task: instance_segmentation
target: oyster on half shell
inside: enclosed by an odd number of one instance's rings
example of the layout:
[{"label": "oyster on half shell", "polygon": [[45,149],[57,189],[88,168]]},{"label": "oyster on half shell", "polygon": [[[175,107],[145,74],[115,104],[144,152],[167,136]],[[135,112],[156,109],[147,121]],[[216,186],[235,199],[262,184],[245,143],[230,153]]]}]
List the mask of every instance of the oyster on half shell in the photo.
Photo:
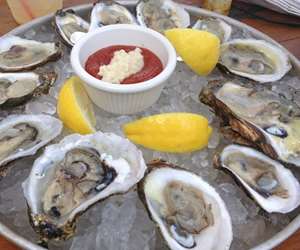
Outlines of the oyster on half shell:
[{"label": "oyster on half shell", "polygon": [[197,21],[193,26],[192,28],[195,29],[202,30],[210,32],[214,34],[219,38],[221,43],[227,42],[230,39],[232,31],[232,27],[224,21],[220,19],[211,17],[202,17],[197,20]]},{"label": "oyster on half shell", "polygon": [[11,115],[6,118],[0,122],[0,168],[6,164],[14,160],[25,156],[34,155],[38,149],[44,146],[60,134],[62,129],[62,125],[61,121],[51,116],[45,115]]},{"label": "oyster on half shell", "polygon": [[162,33],[167,29],[176,28],[187,28],[190,24],[190,15],[183,7],[176,3],[171,0],[140,0],[136,7],[137,19],[140,25],[150,28]]},{"label": "oyster on half shell", "polygon": [[36,231],[40,234],[43,239],[66,239],[72,236],[75,230],[75,219],[92,205],[112,195],[126,192],[138,182],[144,175],[146,168],[144,160],[140,151],[131,143],[127,140],[113,134],[97,132],[97,133],[84,136],[76,134],[70,135],[66,137],[58,144],[51,145],[46,148],[43,155],[35,161],[31,173],[27,179],[23,184],[23,188],[29,209],[29,213],[32,225]]},{"label": "oyster on half shell", "polygon": [[291,171],[278,162],[273,160],[261,153],[251,148],[237,145],[229,145],[223,149],[223,150],[215,159],[215,165],[220,168],[229,170],[244,187],[260,206],[268,212],[273,212],[286,213],[290,212],[299,206],[300,202],[300,186],[298,181],[294,176]]},{"label": "oyster on half shell", "polygon": [[149,172],[138,185],[140,197],[147,209],[151,218],[158,226],[162,234],[170,249],[174,250],[197,249],[214,250],[229,249],[232,241],[232,230],[231,219],[224,203],[215,189],[195,174],[179,168],[169,163],[159,160],[149,164]]},{"label": "oyster on half shell", "polygon": [[56,31],[62,39],[66,44],[68,46],[73,47],[75,43],[72,39],[72,35],[76,32],[78,32],[87,33],[89,29],[89,23],[87,22],[82,18],[77,15],[76,14],[72,9],[67,9],[69,10],[58,10],[55,15],[54,22]]},{"label": "oyster on half shell", "polygon": [[50,42],[45,42],[45,43],[37,41],[24,39],[16,36],[9,36],[11,35],[0,38],[0,72],[12,72],[25,71],[33,69],[50,61],[54,61],[58,59],[61,55],[61,50],[58,44]]},{"label": "oyster on half shell", "polygon": [[220,53],[219,64],[225,67],[229,71],[234,74],[254,80],[263,83],[276,81],[282,78],[291,68],[291,64],[288,55],[280,48],[270,43],[263,40],[249,39],[236,39],[222,44]]},{"label": "oyster on half shell", "polygon": [[135,18],[128,9],[124,6],[118,3],[111,0],[105,0],[103,1],[98,1],[94,6],[91,13],[90,26],[90,31],[102,26],[114,24],[135,24],[137,23]]},{"label": "oyster on half shell", "polygon": [[36,73],[34,72],[28,72],[24,73],[0,73],[0,107],[10,107],[19,105],[25,102],[33,96],[37,96],[43,93],[47,93],[49,89],[55,81],[57,76],[55,72]]},{"label": "oyster on half shell", "polygon": [[259,89],[244,87],[232,82],[221,83],[219,84],[213,82],[203,89],[200,95],[200,100],[204,103],[212,107],[215,111],[231,128],[242,136],[258,146],[264,153],[275,159],[278,159],[284,162],[300,166],[300,117],[294,104],[287,100],[279,97],[276,93],[266,89]]}]

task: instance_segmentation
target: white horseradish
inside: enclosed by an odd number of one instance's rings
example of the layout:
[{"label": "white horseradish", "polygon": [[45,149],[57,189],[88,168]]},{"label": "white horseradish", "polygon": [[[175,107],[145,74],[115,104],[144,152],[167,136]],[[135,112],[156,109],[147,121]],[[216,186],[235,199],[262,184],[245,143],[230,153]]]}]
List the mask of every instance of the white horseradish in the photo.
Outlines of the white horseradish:
[{"label": "white horseradish", "polygon": [[127,53],[126,51],[122,49],[114,52],[114,55],[110,62],[110,64],[100,66],[99,70],[98,75],[101,76],[103,81],[112,83],[116,84],[120,84],[123,80],[132,75],[140,71],[144,66],[144,59],[142,54],[142,50],[140,48],[136,48],[136,49],[131,51]]}]

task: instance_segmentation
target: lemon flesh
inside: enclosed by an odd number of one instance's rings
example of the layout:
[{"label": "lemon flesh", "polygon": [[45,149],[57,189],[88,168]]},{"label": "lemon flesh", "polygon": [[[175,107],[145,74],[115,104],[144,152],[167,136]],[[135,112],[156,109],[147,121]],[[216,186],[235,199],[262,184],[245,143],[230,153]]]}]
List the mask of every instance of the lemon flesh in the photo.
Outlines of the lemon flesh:
[{"label": "lemon flesh", "polygon": [[67,80],[62,87],[59,94],[58,98],[57,107],[57,111],[60,119],[63,121],[64,125],[75,132],[82,134],[87,134],[95,132],[96,119],[94,113],[93,106],[82,84],[82,82],[77,76],[73,76]]},{"label": "lemon flesh", "polygon": [[165,35],[172,44],[185,63],[196,73],[201,76],[205,76],[209,74],[215,67],[218,61],[220,53],[220,41],[218,37],[213,34],[206,31],[202,31],[194,29],[182,29],[179,28],[175,29],[170,29],[165,31]]},{"label": "lemon flesh", "polygon": [[181,153],[186,152],[190,152],[201,149],[207,146],[209,138],[212,132],[212,128],[210,127],[206,118],[200,115],[189,113],[168,113],[166,114],[162,114],[146,117],[130,123],[128,123],[123,126],[123,130],[128,139],[135,143],[154,150],[166,152]]}]

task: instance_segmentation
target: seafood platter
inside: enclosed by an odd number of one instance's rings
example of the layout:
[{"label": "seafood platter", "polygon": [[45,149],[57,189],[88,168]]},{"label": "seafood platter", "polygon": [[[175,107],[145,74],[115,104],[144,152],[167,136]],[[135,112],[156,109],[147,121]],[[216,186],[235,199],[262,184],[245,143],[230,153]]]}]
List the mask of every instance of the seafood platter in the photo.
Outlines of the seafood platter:
[{"label": "seafood platter", "polygon": [[[300,228],[300,62],[283,47],[265,35],[248,26],[230,18],[195,7],[177,4],[170,0],[142,0],[138,2],[112,1],[97,1],[93,4],[60,10],[54,14],[40,18],[19,27],[0,38],[0,233],[24,249],[99,249],[103,250],[126,249],[218,250],[271,249],[282,242]],[[144,34],[147,39],[133,46],[142,36],[137,34]]]}]

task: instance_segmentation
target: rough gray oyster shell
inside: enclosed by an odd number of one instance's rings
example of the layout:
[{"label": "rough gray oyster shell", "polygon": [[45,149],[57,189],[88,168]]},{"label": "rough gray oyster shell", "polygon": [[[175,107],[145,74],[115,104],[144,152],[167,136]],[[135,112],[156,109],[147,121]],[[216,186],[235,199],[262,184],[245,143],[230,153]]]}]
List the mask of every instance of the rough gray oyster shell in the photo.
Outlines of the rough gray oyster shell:
[{"label": "rough gray oyster shell", "polygon": [[45,42],[45,43],[32,40],[28,40],[15,36],[8,35],[0,38],[0,72],[12,72],[27,71],[33,69],[37,67],[45,64],[50,61],[54,61],[58,59],[61,55],[61,49],[57,43]]},{"label": "rough gray oyster shell", "polygon": [[140,25],[150,28],[162,33],[164,30],[174,28],[187,28],[190,24],[190,15],[183,7],[176,3],[171,0],[140,0],[136,7],[137,19]]},{"label": "rough gray oyster shell", "polygon": [[95,203],[112,195],[126,192],[136,184],[144,175],[146,167],[142,154],[131,142],[114,134],[97,132],[97,133],[83,136],[78,134],[73,134],[66,137],[59,143],[48,146],[40,157],[35,161],[30,174],[27,179],[23,184],[24,193],[29,209],[30,220],[34,228],[45,240],[52,239],[67,239],[73,235],[76,227],[75,221],[77,217]]},{"label": "rough gray oyster shell", "polygon": [[54,23],[56,32],[58,33],[64,43],[68,46],[72,47],[75,43],[72,39],[72,35],[76,32],[80,32],[84,33],[88,32],[90,24],[76,14],[72,9],[64,10],[63,9],[57,11],[54,18]]},{"label": "rough gray oyster shell", "polygon": [[0,73],[0,107],[9,107],[16,106],[22,104],[32,97],[37,96],[41,94],[47,94],[50,88],[55,81],[57,76],[56,73],[52,72],[36,73],[37,72],[28,72],[24,73]]},{"label": "rough gray oyster shell", "polygon": [[221,117],[225,125],[229,125],[232,129],[251,142],[272,158],[280,160],[284,162],[300,166],[300,118],[296,111],[297,109],[293,103],[285,99],[281,98],[275,93],[267,89],[260,89],[244,87],[232,82],[220,83],[222,82],[211,82],[200,92],[200,100],[214,109],[217,115]]},{"label": "rough gray oyster shell", "polygon": [[231,220],[225,204],[214,188],[204,181],[200,176],[161,160],[157,160],[148,164],[149,171],[138,185],[138,189],[140,197],[146,208],[151,218],[158,226],[162,235],[170,249],[178,249],[182,250],[186,249],[225,250],[229,250],[232,240],[232,229]]},{"label": "rough gray oyster shell", "polygon": [[44,146],[60,134],[62,129],[62,122],[54,117],[47,115],[11,115],[4,119],[0,123],[0,170],[8,163],[19,158],[35,154],[37,150]]},{"label": "rough gray oyster shell", "polygon": [[291,69],[291,64],[288,55],[280,48],[270,43],[263,40],[249,39],[236,39],[222,44],[220,52],[219,64],[226,68],[225,69],[234,74],[254,80],[261,83],[272,82],[279,80]]},{"label": "rough gray oyster shell", "polygon": [[291,171],[278,162],[271,159],[262,153],[251,148],[237,145],[229,145],[224,148],[221,153],[216,155],[214,163],[215,162],[216,167],[228,170],[238,181],[261,207],[269,213],[276,212],[283,213],[287,213],[292,211],[300,205],[300,186],[298,181],[294,176]]}]

